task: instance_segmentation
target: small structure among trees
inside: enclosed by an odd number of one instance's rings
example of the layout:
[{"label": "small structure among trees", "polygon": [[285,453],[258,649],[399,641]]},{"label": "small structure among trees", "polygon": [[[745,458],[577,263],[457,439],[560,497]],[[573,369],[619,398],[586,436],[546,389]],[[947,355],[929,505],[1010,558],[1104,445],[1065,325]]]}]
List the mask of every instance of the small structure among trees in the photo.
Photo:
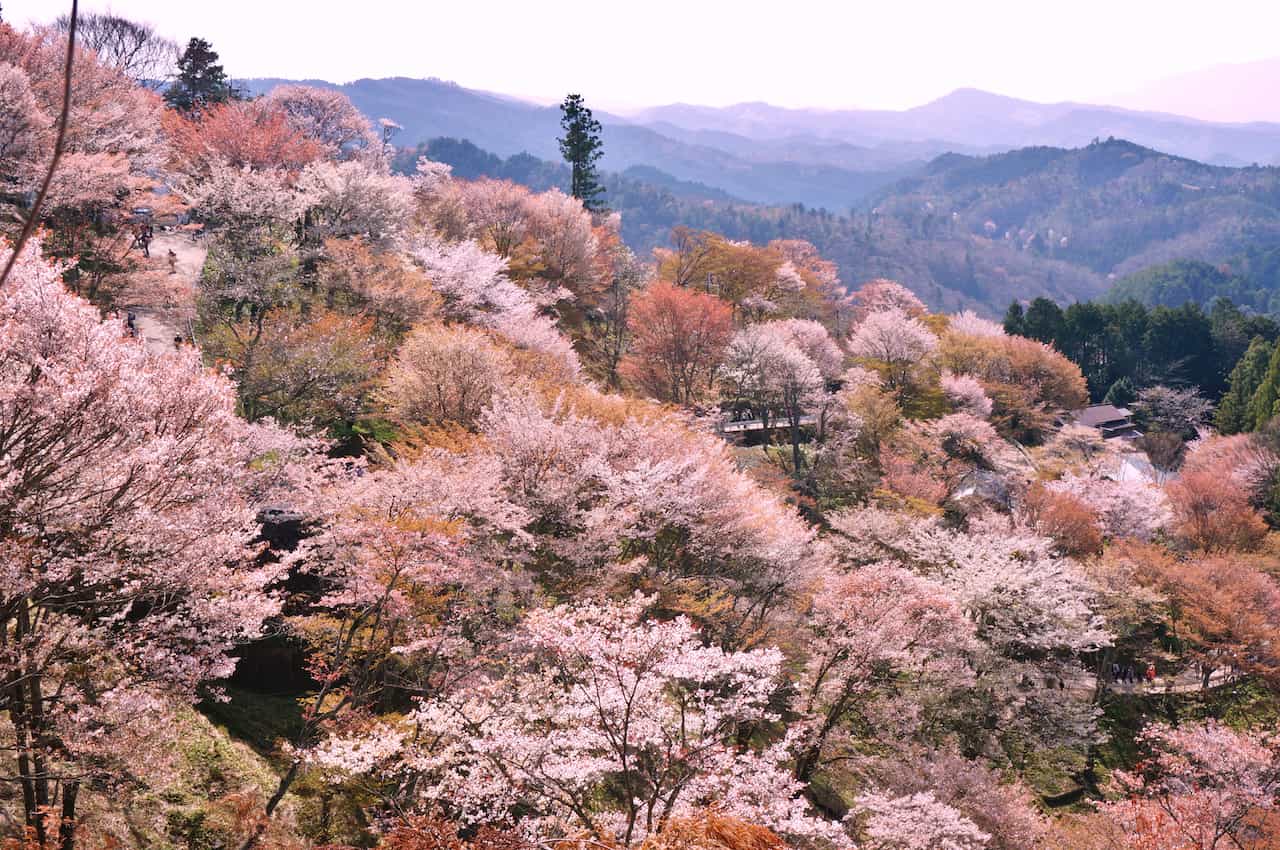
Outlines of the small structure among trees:
[{"label": "small structure among trees", "polygon": [[1109,404],[1098,404],[1070,411],[1071,418],[1079,425],[1096,429],[1101,432],[1104,439],[1134,439],[1143,436],[1134,422],[1132,413],[1129,409]]}]

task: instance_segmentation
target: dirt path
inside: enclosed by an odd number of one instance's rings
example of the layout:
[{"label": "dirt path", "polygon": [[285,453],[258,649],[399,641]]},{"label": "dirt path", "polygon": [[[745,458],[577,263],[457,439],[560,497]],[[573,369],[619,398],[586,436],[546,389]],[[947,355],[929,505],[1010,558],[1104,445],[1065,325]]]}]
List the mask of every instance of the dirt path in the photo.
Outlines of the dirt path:
[{"label": "dirt path", "polygon": [[[1203,690],[1201,677],[1195,669],[1189,668],[1170,676],[1158,676],[1153,683],[1149,684],[1144,680],[1134,683],[1104,681],[1104,687],[1114,693],[1133,694],[1150,694],[1191,693]],[[1231,671],[1225,668],[1219,668],[1210,675],[1209,689],[1228,683],[1232,678]]]},{"label": "dirt path", "polygon": [[[186,234],[175,231],[158,233],[150,245],[150,259],[143,259],[144,271],[121,299],[121,306],[134,314],[139,333],[149,348],[156,351],[171,350],[175,344],[174,339],[179,336],[190,342],[194,319],[196,286],[208,251],[202,242],[195,242]],[[168,257],[171,250],[177,257],[171,271]]]}]

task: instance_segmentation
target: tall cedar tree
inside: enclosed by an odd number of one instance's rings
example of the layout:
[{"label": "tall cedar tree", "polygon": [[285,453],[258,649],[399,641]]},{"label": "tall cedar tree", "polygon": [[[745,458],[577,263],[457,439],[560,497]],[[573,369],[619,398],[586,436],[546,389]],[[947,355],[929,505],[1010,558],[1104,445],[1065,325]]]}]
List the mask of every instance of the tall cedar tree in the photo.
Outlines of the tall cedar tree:
[{"label": "tall cedar tree", "polygon": [[1228,435],[1255,430],[1265,424],[1265,420],[1257,422],[1251,409],[1251,400],[1266,379],[1273,350],[1272,344],[1257,336],[1230,373],[1228,390],[1221,400],[1215,415],[1215,425],[1221,433]]},{"label": "tall cedar tree", "polygon": [[178,77],[165,93],[164,97],[169,106],[181,112],[198,113],[211,104],[223,103],[237,98],[237,94],[231,84],[222,65],[218,63],[219,55],[205,39],[192,37],[178,60]]},{"label": "tall cedar tree", "polygon": [[603,154],[603,144],[600,136],[601,124],[593,118],[591,110],[585,106],[581,95],[569,94],[561,105],[561,125],[565,135],[558,139],[562,156],[572,169],[571,194],[582,201],[584,207],[593,212],[605,209],[605,203],[598,197],[606,191],[599,183],[596,164]]}]

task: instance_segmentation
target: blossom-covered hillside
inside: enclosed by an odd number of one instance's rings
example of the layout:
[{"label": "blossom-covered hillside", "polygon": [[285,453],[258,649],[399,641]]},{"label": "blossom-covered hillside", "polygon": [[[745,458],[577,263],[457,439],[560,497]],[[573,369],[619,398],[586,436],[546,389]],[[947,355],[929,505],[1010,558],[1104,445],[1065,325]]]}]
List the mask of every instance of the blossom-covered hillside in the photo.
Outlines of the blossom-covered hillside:
[{"label": "blossom-covered hillside", "polygon": [[[1081,371],[1052,347],[969,313],[937,314],[893,280],[847,281],[806,241],[754,244],[681,229],[649,258],[622,245],[619,218],[557,191],[536,194],[506,181],[460,179],[426,158],[411,177],[392,174],[384,140],[342,95],[294,85],[255,101],[196,86],[163,104],[102,54],[80,52],[66,152],[40,210],[29,192],[52,162],[61,34],[0,28],[0,90],[14,128],[0,154],[7,222],[41,221],[0,288],[0,828],[6,848],[614,848],[738,850],[945,850],[1267,848],[1279,841],[1280,550],[1273,532],[1280,453],[1275,429],[1218,437],[1173,389],[1147,394],[1142,444],[1078,423],[1088,396]],[[139,333],[138,315],[161,316],[174,344]],[[185,239],[207,252],[194,276],[178,260]]]}]

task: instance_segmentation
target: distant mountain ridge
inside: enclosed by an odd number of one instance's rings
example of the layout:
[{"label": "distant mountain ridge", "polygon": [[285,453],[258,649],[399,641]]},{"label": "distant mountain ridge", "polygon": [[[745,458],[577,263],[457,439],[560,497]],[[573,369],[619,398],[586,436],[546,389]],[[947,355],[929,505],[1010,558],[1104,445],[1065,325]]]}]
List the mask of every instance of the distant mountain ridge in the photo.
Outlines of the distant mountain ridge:
[{"label": "distant mountain ridge", "polygon": [[[922,172],[925,163],[944,153],[987,154],[1033,146],[1081,148],[1095,139],[1124,138],[1146,147],[1220,166],[1280,163],[1280,124],[1219,124],[1171,115],[1073,103],[1041,104],[963,88],[935,101],[907,110],[805,110],[750,103],[721,108],[677,104],[655,107],[625,116],[596,111],[604,126],[605,169],[621,172],[636,166],[655,168],[680,180],[702,183],[748,201],[770,204],[800,203],[839,212],[865,205],[871,196],[898,179]],[[464,138],[504,158],[524,151],[543,159],[558,160],[559,115],[557,108],[433,79],[363,79],[340,85],[313,79],[301,82],[341,89],[370,117],[391,117],[405,128],[396,143],[411,146],[439,137]],[[258,79],[241,81],[250,92],[261,93],[288,80]]]},{"label": "distant mountain ridge", "polygon": [[[1066,104],[1036,104],[965,89],[917,109],[900,112],[819,112],[749,104],[722,110],[693,107],[661,108],[625,118],[598,112],[604,126],[605,170],[626,177],[612,184],[628,241],[642,252],[665,241],[672,225],[701,227],[759,243],[775,238],[806,238],[837,264],[850,286],[874,277],[890,277],[908,284],[934,308],[1000,311],[1012,300],[1044,295],[1064,303],[1101,296],[1116,279],[1178,259],[1215,263],[1280,244],[1280,169],[1205,164],[1171,144],[1162,148],[1128,141],[1144,132],[1249,154],[1241,139],[1260,150],[1280,137],[1279,125],[1217,125],[1169,116]],[[432,80],[360,80],[338,87],[371,117],[390,116],[405,127],[396,143],[409,146],[427,139],[463,139],[507,161],[485,165],[486,172],[548,186],[557,182],[559,110]],[[1118,132],[1072,144],[1036,144],[1005,150],[997,141],[1084,136],[1110,127]],[[249,81],[250,91],[265,91],[282,80]],[[931,138],[936,133],[966,138],[968,147]],[[908,142],[877,139],[892,131]]]},{"label": "distant mountain ridge", "polygon": [[1079,147],[1096,138],[1121,137],[1147,147],[1217,165],[1280,164],[1280,124],[1259,123],[1239,124],[1216,123],[1170,114],[1070,102],[1043,104],[972,89],[959,89],[932,102],[906,110],[820,110],[788,109],[755,102],[719,108],[675,104],[648,109],[630,117],[641,124],[667,123],[693,130],[734,133],[762,140],[805,134],[869,147],[890,142],[924,143],[941,151],[976,152],[1034,146]]},{"label": "distant mountain ridge", "polygon": [[[608,203],[622,214],[623,237],[641,254],[666,243],[672,226],[682,225],[761,243],[776,239],[806,239],[837,264],[845,284],[853,287],[878,276],[907,284],[933,308],[951,311],[967,308],[998,316],[1011,301],[1045,296],[1064,304],[1103,296],[1117,279],[1177,260],[1223,265],[1246,279],[1226,285],[1215,278],[1189,288],[1160,270],[1142,300],[1160,304],[1184,291],[1205,304],[1215,293],[1229,295],[1248,308],[1270,312],[1280,308],[1280,297],[1274,300],[1280,269],[1280,167],[1233,169],[1171,156],[1121,140],[1105,140],[1077,149],[1037,147],[984,156],[946,154],[875,194],[869,211],[840,215],[789,205],[755,205],[716,195],[709,187],[681,182],[654,168],[634,168],[606,178]],[[457,140],[440,139],[424,150],[432,158],[452,163],[462,177],[491,176],[514,180],[537,190],[568,184],[565,165],[521,154],[504,161]],[[401,168],[410,168],[419,151],[403,153]]]},{"label": "distant mountain ridge", "polygon": [[[675,138],[607,113],[595,113],[604,125],[604,169],[619,172],[638,166],[650,166],[681,180],[703,183],[737,197],[759,203],[797,203],[836,210],[848,209],[880,188],[922,166],[923,160],[869,158],[864,167],[842,165],[833,157],[787,158],[784,151],[773,157],[745,157],[720,147]],[[280,84],[296,82],[342,90],[370,118],[390,117],[403,127],[395,142],[410,147],[438,137],[466,138],[482,149],[504,157],[526,152],[544,160],[558,160],[559,109],[466,89],[441,80],[392,79],[364,79],[341,85],[315,80],[252,79],[240,82],[252,94],[261,94]],[[749,149],[751,140],[742,140]]]}]

